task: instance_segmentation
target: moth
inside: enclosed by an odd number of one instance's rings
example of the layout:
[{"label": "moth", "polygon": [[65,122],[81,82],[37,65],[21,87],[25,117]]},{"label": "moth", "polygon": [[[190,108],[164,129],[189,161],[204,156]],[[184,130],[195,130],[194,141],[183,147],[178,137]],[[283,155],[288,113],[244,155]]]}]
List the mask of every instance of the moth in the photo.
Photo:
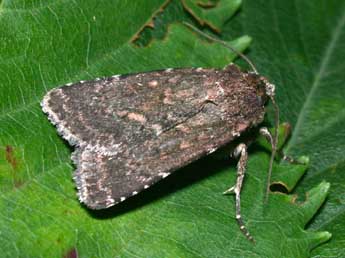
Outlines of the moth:
[{"label": "moth", "polygon": [[[243,72],[233,63],[222,69],[189,68],[173,69],[125,75],[121,75],[64,85],[48,92],[41,103],[42,108],[50,120],[57,128],[59,134],[76,148],[71,157],[76,167],[74,178],[78,191],[79,200],[91,209],[101,209],[110,207],[135,195],[154,184],[176,170],[214,151],[239,137],[244,131],[257,126],[263,121],[266,101],[270,98],[274,100],[274,86],[263,77],[255,72]],[[239,157],[237,183],[226,192],[234,192],[236,196],[236,218],[242,231],[248,239],[253,240],[241,219],[240,208],[240,193],[247,161],[247,148],[244,142],[234,149],[234,156]],[[268,131],[262,131],[267,135]]]}]

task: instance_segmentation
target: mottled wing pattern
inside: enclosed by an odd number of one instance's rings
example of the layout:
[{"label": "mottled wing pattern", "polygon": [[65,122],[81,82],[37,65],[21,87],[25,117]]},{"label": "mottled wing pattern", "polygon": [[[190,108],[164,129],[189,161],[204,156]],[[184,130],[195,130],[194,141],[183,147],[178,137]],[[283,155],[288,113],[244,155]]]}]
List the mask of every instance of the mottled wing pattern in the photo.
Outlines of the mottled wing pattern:
[{"label": "mottled wing pattern", "polygon": [[77,167],[74,177],[78,190],[79,200],[91,208],[96,209],[109,207],[139,192],[165,177],[175,170],[211,152],[235,138],[245,129],[262,121],[264,111],[263,104],[254,86],[258,82],[255,75],[241,73],[237,67],[232,65],[223,70],[205,69],[176,69],[123,76],[117,76],[85,82],[81,82],[55,89],[49,92],[41,103],[51,122],[56,125],[59,132],[70,144],[77,146],[72,158]]}]

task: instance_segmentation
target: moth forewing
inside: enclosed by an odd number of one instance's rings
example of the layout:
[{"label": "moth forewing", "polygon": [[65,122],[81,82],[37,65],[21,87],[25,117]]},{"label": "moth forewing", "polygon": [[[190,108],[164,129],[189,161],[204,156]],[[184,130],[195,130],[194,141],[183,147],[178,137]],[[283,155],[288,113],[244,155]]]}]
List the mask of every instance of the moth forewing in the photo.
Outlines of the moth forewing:
[{"label": "moth forewing", "polygon": [[42,108],[52,123],[58,128],[58,132],[76,149],[72,156],[76,169],[74,176],[80,201],[92,209],[103,209],[117,204],[149,187],[179,168],[188,164],[234,140],[244,131],[262,122],[265,111],[266,92],[262,90],[262,78],[256,74],[241,72],[236,65],[230,65],[224,69],[210,69],[198,68],[172,69],[111,77],[66,85],[48,92],[42,102]]},{"label": "moth forewing", "polygon": [[77,169],[75,174],[80,200],[91,208],[105,208],[113,205],[150,186],[173,171],[230,142],[248,128],[261,122],[264,115],[264,105],[256,87],[260,78],[254,74],[243,73],[233,64],[222,70],[212,69],[177,69],[111,77],[103,79],[78,83],[52,90],[45,97],[42,103],[43,109],[48,115],[50,120],[58,127],[59,133],[77,149],[73,156]]}]

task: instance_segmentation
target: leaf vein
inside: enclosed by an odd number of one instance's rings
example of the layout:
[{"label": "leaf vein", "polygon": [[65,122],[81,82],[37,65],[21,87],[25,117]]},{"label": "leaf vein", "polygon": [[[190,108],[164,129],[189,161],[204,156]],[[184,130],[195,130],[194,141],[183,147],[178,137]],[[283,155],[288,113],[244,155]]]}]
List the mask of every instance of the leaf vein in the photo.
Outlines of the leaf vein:
[{"label": "leaf vein", "polygon": [[345,11],[339,20],[335,29],[332,34],[330,41],[323,55],[321,63],[317,72],[315,76],[314,82],[313,82],[310,90],[302,107],[296,123],[294,132],[286,148],[287,153],[291,148],[298,140],[299,133],[302,129],[302,126],[307,114],[307,109],[309,109],[312,103],[314,97],[318,88],[320,87],[322,79],[325,75],[327,67],[334,52],[337,43],[345,25]]}]

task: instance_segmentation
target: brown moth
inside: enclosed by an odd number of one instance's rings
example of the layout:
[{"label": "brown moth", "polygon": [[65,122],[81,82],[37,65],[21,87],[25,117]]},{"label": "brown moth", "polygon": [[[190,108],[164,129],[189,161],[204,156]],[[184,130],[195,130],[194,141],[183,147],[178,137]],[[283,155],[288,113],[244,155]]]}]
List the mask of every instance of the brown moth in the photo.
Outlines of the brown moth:
[{"label": "brown moth", "polygon": [[[49,120],[57,127],[59,134],[77,149],[71,157],[77,168],[74,174],[74,178],[78,191],[79,200],[91,209],[103,209],[119,203],[149,187],[178,169],[214,151],[239,137],[244,131],[257,126],[263,121],[266,101],[270,97],[274,102],[274,86],[255,72],[243,72],[236,66],[231,64],[223,69],[188,68],[182,69],[173,69],[125,75],[118,75],[106,78],[68,84],[48,92],[41,103],[44,112],[48,114]],[[226,192],[233,192],[236,196],[236,218],[242,231],[248,239],[253,240],[243,223],[240,212],[240,193],[247,161],[247,148],[245,143],[241,143],[234,149],[234,156],[239,157],[237,183]],[[276,147],[276,138],[270,137],[267,130],[261,130],[265,135],[269,135],[272,145]]]}]

